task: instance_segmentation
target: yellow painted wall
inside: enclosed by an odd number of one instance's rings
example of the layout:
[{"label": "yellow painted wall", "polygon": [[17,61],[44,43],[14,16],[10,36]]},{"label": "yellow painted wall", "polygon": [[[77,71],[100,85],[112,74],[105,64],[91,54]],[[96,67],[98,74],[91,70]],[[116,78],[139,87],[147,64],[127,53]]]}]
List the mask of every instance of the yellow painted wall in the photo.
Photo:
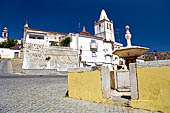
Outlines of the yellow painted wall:
[{"label": "yellow painted wall", "polygon": [[145,67],[137,68],[138,87],[139,95],[139,100],[132,100],[131,102],[131,106],[138,108],[140,108],[157,111],[161,111],[166,113],[170,113],[170,66],[168,67]]},{"label": "yellow painted wall", "polygon": [[81,99],[86,100],[97,101],[101,99],[102,99],[102,91],[101,82],[100,71],[97,70],[97,71],[82,72],[68,73],[68,83],[69,97]]},{"label": "yellow painted wall", "polygon": [[114,102],[107,99],[103,98],[102,91],[101,72],[98,70],[94,71],[84,72],[76,72],[68,73],[68,87],[69,97],[74,98],[85,100],[99,102],[106,104],[119,105],[124,105],[124,103],[118,102]]},{"label": "yellow painted wall", "polygon": [[2,53],[1,58],[10,58],[12,57],[8,54],[3,54]]}]

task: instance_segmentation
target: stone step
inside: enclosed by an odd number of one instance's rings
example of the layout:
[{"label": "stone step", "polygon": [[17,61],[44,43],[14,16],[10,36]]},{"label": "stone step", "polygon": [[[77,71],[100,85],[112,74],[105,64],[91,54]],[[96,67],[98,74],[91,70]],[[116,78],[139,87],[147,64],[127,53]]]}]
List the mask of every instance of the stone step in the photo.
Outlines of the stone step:
[{"label": "stone step", "polygon": [[22,59],[12,59],[11,61],[13,69],[13,73],[22,73]]}]

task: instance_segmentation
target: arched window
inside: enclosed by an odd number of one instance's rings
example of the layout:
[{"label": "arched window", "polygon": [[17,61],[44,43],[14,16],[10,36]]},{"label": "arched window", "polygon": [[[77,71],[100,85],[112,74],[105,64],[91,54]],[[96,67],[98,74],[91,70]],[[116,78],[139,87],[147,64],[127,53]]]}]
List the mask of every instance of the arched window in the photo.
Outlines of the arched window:
[{"label": "arched window", "polygon": [[99,31],[101,28],[101,24],[99,24]]},{"label": "arched window", "polygon": [[109,29],[109,24],[107,22],[107,29]]},{"label": "arched window", "polygon": [[7,33],[4,33],[4,37],[7,37]]}]

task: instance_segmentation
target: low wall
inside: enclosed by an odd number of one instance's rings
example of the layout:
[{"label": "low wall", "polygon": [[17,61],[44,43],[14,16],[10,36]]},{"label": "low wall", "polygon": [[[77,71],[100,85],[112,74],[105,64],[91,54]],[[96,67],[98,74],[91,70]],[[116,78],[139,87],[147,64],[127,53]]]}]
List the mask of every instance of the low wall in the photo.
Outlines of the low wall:
[{"label": "low wall", "polygon": [[68,85],[69,97],[74,98],[80,99],[93,101],[97,101],[102,99],[102,90],[101,75],[100,77],[101,73],[99,70],[95,70],[97,71],[80,72],[76,72],[68,73]]},{"label": "low wall", "polygon": [[170,111],[170,62],[166,60],[164,61],[150,61],[140,64],[138,64],[137,69],[137,74],[138,88],[138,92],[139,96],[138,100],[132,100],[131,103],[132,106],[138,108],[149,109],[147,110],[161,111],[167,113],[169,113]]},{"label": "low wall", "polygon": [[67,71],[58,71],[54,69],[22,69],[22,72],[28,75],[67,75]]},{"label": "low wall", "polygon": [[99,102],[107,104],[120,105],[124,105],[124,103],[116,102],[114,102],[108,99],[110,96],[110,75],[109,68],[107,67],[92,68],[86,67],[88,68],[83,67],[85,68],[74,68],[68,69],[68,96],[72,98],[80,99],[85,100]]}]

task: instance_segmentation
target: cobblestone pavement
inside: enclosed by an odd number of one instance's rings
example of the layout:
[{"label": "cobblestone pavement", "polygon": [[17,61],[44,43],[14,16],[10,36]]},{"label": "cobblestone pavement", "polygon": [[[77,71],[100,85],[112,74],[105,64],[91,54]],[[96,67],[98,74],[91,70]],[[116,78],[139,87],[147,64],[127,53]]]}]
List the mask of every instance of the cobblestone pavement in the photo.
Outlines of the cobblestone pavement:
[{"label": "cobblestone pavement", "polygon": [[36,77],[30,76],[2,76],[1,74],[0,79],[0,113],[17,113],[15,112],[24,113],[28,113],[26,112],[33,113],[106,113],[113,112],[118,113],[122,112],[126,113],[130,112],[131,113],[151,113],[148,111],[140,110],[136,109],[129,111],[124,107],[109,105],[105,104],[97,103],[69,98],[64,97],[65,93],[67,89],[67,77],[57,76],[50,76],[52,77],[46,76],[40,76]]}]

